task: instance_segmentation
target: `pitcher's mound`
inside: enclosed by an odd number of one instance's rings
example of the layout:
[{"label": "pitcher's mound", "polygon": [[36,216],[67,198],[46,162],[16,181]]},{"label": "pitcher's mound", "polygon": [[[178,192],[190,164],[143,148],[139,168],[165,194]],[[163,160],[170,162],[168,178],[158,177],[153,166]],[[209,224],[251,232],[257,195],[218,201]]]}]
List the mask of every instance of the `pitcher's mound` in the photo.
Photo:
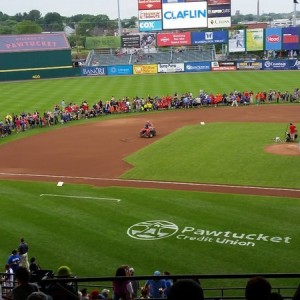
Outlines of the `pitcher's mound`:
[{"label": "pitcher's mound", "polygon": [[265,151],[269,153],[281,155],[300,156],[300,144],[296,143],[282,143],[274,144],[270,145],[265,148]]}]

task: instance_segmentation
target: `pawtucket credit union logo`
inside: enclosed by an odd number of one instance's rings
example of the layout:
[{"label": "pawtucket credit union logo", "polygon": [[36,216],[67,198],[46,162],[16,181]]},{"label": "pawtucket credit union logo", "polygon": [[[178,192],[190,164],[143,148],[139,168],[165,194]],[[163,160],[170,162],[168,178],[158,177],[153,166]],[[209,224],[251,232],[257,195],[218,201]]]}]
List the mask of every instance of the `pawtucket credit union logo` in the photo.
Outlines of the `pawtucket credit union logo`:
[{"label": "pawtucket credit union logo", "polygon": [[156,240],[166,238],[171,236],[177,233],[179,227],[175,224],[167,221],[159,220],[154,220],[152,221],[147,221],[135,224],[128,228],[127,233],[130,237],[141,240]]},{"label": "pawtucket credit union logo", "polygon": [[179,240],[187,242],[215,243],[219,244],[235,246],[250,247],[255,247],[257,243],[290,244],[292,239],[290,236],[275,236],[262,233],[241,233],[229,231],[196,228],[189,226],[180,229],[177,225],[171,222],[163,220],[152,220],[150,221],[146,221],[135,224],[128,228],[127,233],[131,238],[142,240],[157,240],[170,237],[172,236]]}]

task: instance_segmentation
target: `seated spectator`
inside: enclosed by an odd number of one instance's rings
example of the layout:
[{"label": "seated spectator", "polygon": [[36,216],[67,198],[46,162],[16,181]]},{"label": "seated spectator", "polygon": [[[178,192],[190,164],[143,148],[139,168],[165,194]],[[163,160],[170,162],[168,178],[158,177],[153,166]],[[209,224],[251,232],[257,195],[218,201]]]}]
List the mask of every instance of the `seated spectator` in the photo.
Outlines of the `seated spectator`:
[{"label": "seated spectator", "polygon": [[268,280],[260,276],[258,276],[252,278],[248,280],[245,291],[246,300],[269,300],[271,295],[271,285]]},{"label": "seated spectator", "polygon": [[53,299],[49,296],[42,292],[35,292],[31,293],[28,297],[27,300],[49,300]]},{"label": "seated spectator", "polygon": [[[47,287],[46,291],[53,299],[54,300],[79,300],[79,297],[78,293],[72,284],[72,282],[70,279],[70,282],[58,282],[54,283]],[[69,278],[71,279],[72,275],[71,269],[67,266],[62,266],[58,268],[57,273],[57,278]]]},{"label": "seated spectator", "polygon": [[283,300],[283,298],[281,294],[276,292],[272,292],[274,293],[271,293],[270,300]]},{"label": "seated spectator", "polygon": [[192,279],[180,279],[182,280],[177,280],[170,288],[167,299],[170,300],[180,300],[184,299],[193,300],[204,300],[204,294],[202,289],[199,283]]},{"label": "seated spectator", "polygon": [[38,287],[37,285],[33,283],[29,283],[29,278],[30,274],[28,270],[26,268],[20,267],[15,271],[15,278],[17,282],[17,286],[13,289],[12,293],[13,297],[13,300],[22,300],[27,299],[27,298],[31,293],[39,291]]},{"label": "seated spectator", "polygon": [[34,257],[33,256],[30,260],[29,269],[31,274],[32,273],[33,273],[41,269],[37,262],[36,263],[36,258]]}]

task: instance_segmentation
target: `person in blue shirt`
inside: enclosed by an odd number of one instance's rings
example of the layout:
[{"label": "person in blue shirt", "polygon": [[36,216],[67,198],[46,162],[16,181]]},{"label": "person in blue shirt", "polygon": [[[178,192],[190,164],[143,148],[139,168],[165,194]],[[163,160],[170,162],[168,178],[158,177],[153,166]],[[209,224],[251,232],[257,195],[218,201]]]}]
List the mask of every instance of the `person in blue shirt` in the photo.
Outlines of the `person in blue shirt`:
[{"label": "person in blue shirt", "polygon": [[[167,288],[165,280],[157,278],[158,279],[150,279],[146,281],[145,286],[149,291],[149,294],[150,298],[163,298],[165,290]],[[158,278],[161,274],[160,271],[155,271],[154,274],[154,276],[158,276]]]},{"label": "person in blue shirt", "polygon": [[20,265],[20,261],[21,259],[19,255],[17,250],[15,249],[14,249],[11,254],[8,258],[7,264],[9,264],[13,271],[14,272],[18,269]]}]

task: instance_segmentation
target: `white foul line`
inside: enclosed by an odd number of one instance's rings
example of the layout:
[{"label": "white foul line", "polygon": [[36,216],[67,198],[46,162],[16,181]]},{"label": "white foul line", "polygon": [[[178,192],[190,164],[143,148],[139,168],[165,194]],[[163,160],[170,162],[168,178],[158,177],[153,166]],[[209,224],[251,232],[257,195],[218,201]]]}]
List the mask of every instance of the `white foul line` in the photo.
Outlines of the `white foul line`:
[{"label": "white foul line", "polygon": [[300,189],[290,188],[263,187],[251,186],[244,185],[246,186],[220,184],[206,183],[200,183],[178,182],[166,181],[144,180],[127,179],[111,178],[88,177],[84,176],[72,176],[39,174],[17,173],[5,173],[0,172],[0,177],[1,175],[8,176],[14,176],[43,177],[48,178],[71,179],[89,180],[104,181],[109,181],[122,182],[127,183],[125,182],[148,183],[152,183],[164,185],[167,184],[176,186],[177,185],[195,186],[217,187],[232,188],[247,189],[258,190],[281,191],[300,192]]},{"label": "white foul line", "polygon": [[60,197],[69,198],[86,199],[94,199],[98,200],[115,201],[120,202],[121,200],[122,199],[108,198],[93,197],[83,196],[66,195],[52,194],[40,194],[40,197]]}]

